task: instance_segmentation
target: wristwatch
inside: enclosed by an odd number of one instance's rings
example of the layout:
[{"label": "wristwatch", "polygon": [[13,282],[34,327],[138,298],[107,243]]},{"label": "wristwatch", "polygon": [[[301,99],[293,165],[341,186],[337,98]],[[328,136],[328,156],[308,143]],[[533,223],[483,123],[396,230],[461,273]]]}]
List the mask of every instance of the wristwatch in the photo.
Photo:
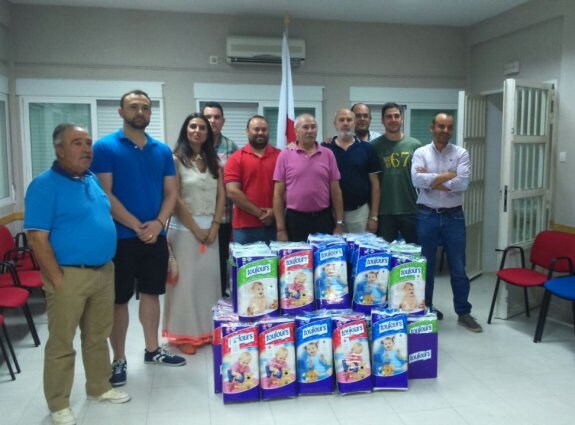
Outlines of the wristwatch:
[{"label": "wristwatch", "polygon": [[369,218],[375,222],[378,222],[378,217],[376,216],[372,216]]},{"label": "wristwatch", "polygon": [[343,220],[337,220],[336,223],[336,225],[342,225],[344,224]]}]

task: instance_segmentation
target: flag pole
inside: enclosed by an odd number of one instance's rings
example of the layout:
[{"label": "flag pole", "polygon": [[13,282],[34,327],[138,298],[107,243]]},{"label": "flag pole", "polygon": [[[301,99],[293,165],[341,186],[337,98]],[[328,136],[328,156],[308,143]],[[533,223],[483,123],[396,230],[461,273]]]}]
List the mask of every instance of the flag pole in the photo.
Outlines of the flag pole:
[{"label": "flag pole", "polygon": [[289,24],[290,20],[287,14],[284,17],[284,31],[282,43],[282,78],[278,110],[278,115],[277,136],[276,147],[283,149],[288,144],[296,141],[294,123],[295,118],[294,110],[293,87],[291,73],[291,63],[289,51],[288,36]]}]

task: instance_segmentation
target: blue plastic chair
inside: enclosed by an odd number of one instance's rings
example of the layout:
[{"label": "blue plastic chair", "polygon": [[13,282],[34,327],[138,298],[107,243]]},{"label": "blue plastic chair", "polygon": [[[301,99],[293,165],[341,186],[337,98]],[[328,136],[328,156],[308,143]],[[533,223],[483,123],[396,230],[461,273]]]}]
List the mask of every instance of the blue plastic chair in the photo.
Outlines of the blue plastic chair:
[{"label": "blue plastic chair", "polygon": [[570,275],[549,280],[544,285],[545,291],[541,306],[540,312],[534,339],[534,343],[541,342],[541,340],[550,303],[551,297],[553,295],[572,302],[573,316],[574,326],[575,324],[575,275]]}]

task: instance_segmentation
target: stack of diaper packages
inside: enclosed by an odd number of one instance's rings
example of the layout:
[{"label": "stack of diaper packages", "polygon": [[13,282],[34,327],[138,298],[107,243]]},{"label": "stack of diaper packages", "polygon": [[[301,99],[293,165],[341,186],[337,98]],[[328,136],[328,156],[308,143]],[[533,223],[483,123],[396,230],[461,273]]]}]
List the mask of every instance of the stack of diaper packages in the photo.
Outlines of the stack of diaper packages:
[{"label": "stack of diaper packages", "polygon": [[323,311],[296,316],[295,320],[296,330],[296,345],[297,367],[298,394],[329,394],[334,392],[332,329],[332,317]]},{"label": "stack of diaper packages", "polygon": [[266,316],[275,316],[279,315],[277,257],[263,242],[249,245],[230,244],[232,263],[232,297],[234,310],[241,320],[252,321]]},{"label": "stack of diaper packages", "polygon": [[372,310],[372,366],[374,378],[374,389],[379,390],[385,389],[404,390],[408,390],[408,348],[407,325],[407,315],[399,310],[385,309],[380,310]]},{"label": "stack of diaper packages", "polygon": [[380,308],[385,307],[387,298],[390,264],[390,252],[387,243],[374,239],[370,240],[359,240],[356,244],[355,253],[353,256],[353,272],[352,274],[354,283],[353,300],[353,310],[369,314],[373,308]]},{"label": "stack of diaper packages", "polygon": [[279,258],[279,287],[280,291],[279,295],[281,312],[293,316],[307,312],[313,311],[315,306],[314,299],[313,258],[313,250],[309,244],[298,242],[272,242],[269,247]]},{"label": "stack of diaper packages", "polygon": [[351,307],[347,276],[346,245],[344,238],[331,235],[319,234],[309,235],[308,242],[313,248],[315,289],[316,307],[319,309],[336,309],[347,308]]},{"label": "stack of diaper packages", "polygon": [[436,378],[438,370],[438,340],[437,317],[435,313],[428,313],[422,316],[408,316],[408,337],[409,359],[409,379],[415,379]]},{"label": "stack of diaper packages", "polygon": [[333,348],[336,379],[338,385],[338,389],[341,394],[346,394],[362,392],[371,392],[373,386],[372,379],[368,331],[368,326],[364,314],[350,311],[333,317]]},{"label": "stack of diaper packages", "polygon": [[259,338],[259,358],[261,391],[262,399],[267,400],[282,398],[292,398],[297,396],[296,369],[295,338],[295,323],[293,318],[282,317],[280,318],[265,318],[258,322]]},{"label": "stack of diaper packages", "polygon": [[222,324],[221,328],[222,334],[222,375],[223,397],[224,403],[234,403],[241,402],[256,401],[260,399],[259,372],[258,326],[255,323],[229,322]]}]

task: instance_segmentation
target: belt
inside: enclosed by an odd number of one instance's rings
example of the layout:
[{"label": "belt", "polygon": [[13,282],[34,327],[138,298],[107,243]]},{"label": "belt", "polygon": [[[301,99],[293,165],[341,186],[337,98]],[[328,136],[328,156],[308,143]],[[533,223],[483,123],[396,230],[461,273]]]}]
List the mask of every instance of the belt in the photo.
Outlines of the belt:
[{"label": "belt", "polygon": [[449,208],[431,208],[427,206],[422,204],[417,204],[419,210],[436,212],[436,213],[440,214],[445,213],[454,213],[462,211],[462,206],[458,206]]},{"label": "belt", "polygon": [[95,269],[93,270],[99,269],[105,266],[107,264],[99,265],[87,265],[84,264],[80,265],[62,265],[62,267],[80,268],[83,269]]},{"label": "belt", "polygon": [[313,217],[320,216],[327,213],[331,213],[331,208],[327,208],[322,210],[310,212],[303,212],[291,209],[287,209],[288,212],[298,215],[304,216],[308,216]]}]

